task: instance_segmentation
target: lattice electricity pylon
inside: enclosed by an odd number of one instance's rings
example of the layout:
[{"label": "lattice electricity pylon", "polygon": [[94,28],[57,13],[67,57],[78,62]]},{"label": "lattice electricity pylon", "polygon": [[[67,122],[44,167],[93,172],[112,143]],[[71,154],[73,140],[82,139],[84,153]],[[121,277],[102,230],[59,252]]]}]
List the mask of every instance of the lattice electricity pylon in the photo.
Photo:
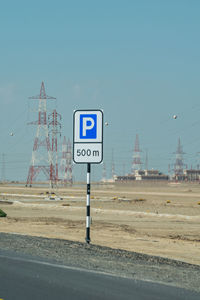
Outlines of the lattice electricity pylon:
[{"label": "lattice electricity pylon", "polygon": [[64,135],[62,146],[62,150],[61,148],[62,155],[60,161],[60,166],[59,179],[62,181],[60,182],[64,182],[64,177],[66,168],[67,152],[67,145],[66,138]]},{"label": "lattice electricity pylon", "polygon": [[106,165],[104,161],[103,163],[102,176],[102,180],[100,181],[105,182],[107,177],[106,170]]},{"label": "lattice electricity pylon", "polygon": [[68,184],[68,183],[72,184],[73,182],[72,165],[72,146],[69,138],[67,142],[66,143],[66,139],[65,135],[63,140],[62,147],[62,155],[60,163],[60,178],[62,183],[64,184]]},{"label": "lattice electricity pylon", "polygon": [[114,151],[112,148],[111,159],[111,177],[114,181],[114,179],[116,175],[115,168],[114,155]]},{"label": "lattice electricity pylon", "polygon": [[72,145],[70,140],[68,137],[67,146],[67,160],[65,174],[65,178],[66,182],[72,184],[73,182],[72,165]]},{"label": "lattice electricity pylon", "polygon": [[197,152],[195,156],[196,169],[199,170],[200,168],[200,152]]},{"label": "lattice electricity pylon", "polygon": [[1,181],[4,182],[6,181],[6,177],[5,164],[5,153],[2,153],[2,159],[1,174]]},{"label": "lattice electricity pylon", "polygon": [[143,152],[140,150],[139,143],[139,138],[137,133],[136,136],[134,150],[133,158],[132,167],[132,173],[134,174],[136,170],[141,170],[142,163],[141,161],[140,152]]},{"label": "lattice electricity pylon", "polygon": [[57,185],[58,181],[58,136],[62,137],[61,136],[61,123],[59,122],[62,119],[60,114],[54,109],[52,113],[48,115],[48,125],[49,135],[51,147],[52,162],[50,168],[50,178],[52,178],[52,184]]},{"label": "lattice electricity pylon", "polygon": [[146,151],[145,156],[145,169],[148,170],[149,162],[148,155],[148,151],[146,148],[146,150],[145,153]]},{"label": "lattice electricity pylon", "polygon": [[186,166],[183,161],[183,154],[186,154],[183,151],[183,149],[181,144],[180,137],[178,140],[178,144],[176,152],[175,151],[176,158],[174,166],[174,172],[175,176],[183,175],[183,170],[184,166]]},{"label": "lattice electricity pylon", "polygon": [[47,115],[47,100],[51,99],[55,100],[57,98],[46,95],[44,84],[42,81],[40,92],[38,96],[29,97],[29,99],[34,99],[39,100],[38,115],[38,120],[30,123],[29,124],[37,125],[37,129],[33,147],[32,155],[26,185],[32,186],[33,181],[35,181],[38,174],[42,171],[45,176],[46,176],[47,180],[50,180],[51,186],[53,181],[51,169],[52,167],[52,156],[51,149],[48,132]]}]

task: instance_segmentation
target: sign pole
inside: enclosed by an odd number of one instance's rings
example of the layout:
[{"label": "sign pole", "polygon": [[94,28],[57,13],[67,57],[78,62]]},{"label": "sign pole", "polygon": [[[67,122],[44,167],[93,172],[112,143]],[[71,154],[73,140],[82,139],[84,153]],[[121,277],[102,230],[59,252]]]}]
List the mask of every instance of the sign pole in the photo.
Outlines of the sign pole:
[{"label": "sign pole", "polygon": [[74,111],[73,118],[73,161],[78,164],[87,164],[87,188],[86,211],[86,235],[85,240],[88,244],[91,242],[90,237],[90,221],[91,223],[90,214],[90,180],[91,164],[100,164],[103,160],[103,111],[99,109],[94,110],[78,110]]},{"label": "sign pole", "polygon": [[90,178],[91,168],[91,164],[89,163],[87,163],[87,192],[86,209],[86,239],[85,239],[88,244],[90,243]]}]

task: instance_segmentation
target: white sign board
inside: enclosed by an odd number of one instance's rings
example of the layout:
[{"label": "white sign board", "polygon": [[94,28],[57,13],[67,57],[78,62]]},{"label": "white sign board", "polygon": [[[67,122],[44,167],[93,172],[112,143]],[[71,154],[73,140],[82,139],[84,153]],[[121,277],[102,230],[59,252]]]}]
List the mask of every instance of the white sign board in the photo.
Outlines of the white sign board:
[{"label": "white sign board", "polygon": [[103,159],[103,112],[100,110],[75,110],[73,117],[73,159],[75,163],[101,163]]}]

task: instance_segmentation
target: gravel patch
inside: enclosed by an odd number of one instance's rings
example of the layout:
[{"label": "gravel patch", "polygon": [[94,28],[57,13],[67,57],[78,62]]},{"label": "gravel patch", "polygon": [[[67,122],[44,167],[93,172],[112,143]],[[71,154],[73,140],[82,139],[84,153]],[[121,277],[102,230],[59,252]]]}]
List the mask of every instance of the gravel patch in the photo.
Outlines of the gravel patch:
[{"label": "gravel patch", "polygon": [[52,239],[15,234],[0,233],[0,249],[20,253],[42,259],[54,261],[65,265],[103,272],[122,277],[126,277],[141,280],[152,281],[183,288],[200,293],[200,287],[199,283],[200,275],[200,266],[189,264],[183,262],[160,257],[153,256],[117,249],[78,242],[56,239]]}]

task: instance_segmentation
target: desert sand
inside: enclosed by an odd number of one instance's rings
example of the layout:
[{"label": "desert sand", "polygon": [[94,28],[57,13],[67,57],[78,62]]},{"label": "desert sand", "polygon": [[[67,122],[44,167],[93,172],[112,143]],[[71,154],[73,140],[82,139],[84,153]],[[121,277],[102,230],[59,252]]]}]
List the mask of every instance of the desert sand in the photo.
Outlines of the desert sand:
[{"label": "desert sand", "polygon": [[[91,189],[91,243],[110,247],[170,258],[194,264],[200,265],[200,184],[196,183],[177,183],[135,182],[131,184],[92,184]],[[46,195],[49,191],[47,187],[26,187],[18,185],[0,185],[0,208],[4,210],[7,214],[7,218],[0,218],[0,232],[15,233],[26,235],[39,236],[85,242],[86,191],[86,184],[64,187],[60,187],[54,192],[64,200],[45,200]]]}]

